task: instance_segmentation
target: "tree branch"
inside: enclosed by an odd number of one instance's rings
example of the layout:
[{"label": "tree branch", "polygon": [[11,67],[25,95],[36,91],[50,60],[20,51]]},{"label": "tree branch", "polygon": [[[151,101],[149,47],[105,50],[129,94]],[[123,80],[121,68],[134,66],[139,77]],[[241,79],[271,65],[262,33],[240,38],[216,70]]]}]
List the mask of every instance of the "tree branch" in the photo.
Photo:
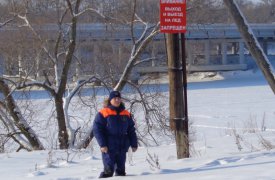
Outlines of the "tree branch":
[{"label": "tree branch", "polygon": [[51,55],[49,51],[44,44],[44,42],[41,37],[35,30],[29,22],[29,21],[26,15],[24,16],[22,16],[18,14],[17,17],[24,21],[26,24],[22,26],[30,27],[29,28],[37,38],[38,38],[42,45],[42,48],[50,59],[54,64],[56,63],[56,59],[53,57]]},{"label": "tree branch", "polygon": [[141,42],[140,43],[136,49],[136,46],[133,46],[130,59],[129,60],[119,81],[115,87],[114,89],[120,91],[121,91],[124,86],[126,83],[126,81],[131,72],[132,68],[133,70],[134,64],[135,62],[147,45],[153,38],[155,35],[159,33],[159,23],[158,23],[148,36]]},{"label": "tree branch", "polygon": [[133,13],[132,14],[130,28],[131,26],[131,33],[133,45],[137,43],[135,43],[134,30],[134,20],[136,12],[136,0],[134,0]]},{"label": "tree branch", "polygon": [[73,8],[71,2],[68,0],[66,0],[68,7],[71,12],[72,18],[71,32],[70,41],[67,53],[66,52],[65,63],[62,72],[60,81],[60,85],[57,94],[60,96],[62,96],[65,91],[67,82],[69,69],[73,58],[73,56],[75,49],[76,44],[77,28],[77,17],[74,16],[74,14],[78,14],[78,10],[80,5],[81,0],[77,0],[76,2],[75,11],[74,13]]},{"label": "tree branch", "polygon": [[249,50],[257,64],[261,70],[263,74],[274,94],[275,94],[275,82],[274,71],[271,64],[268,59],[260,45],[257,39],[254,35],[252,30],[249,25],[245,17],[242,13],[235,1],[236,0],[223,0],[230,13],[234,20]]},{"label": "tree branch", "polygon": [[136,66],[145,62],[148,62],[153,60],[157,60],[159,58],[153,57],[152,58],[148,58],[138,61],[134,63],[134,66]]},{"label": "tree branch", "polygon": [[51,93],[53,95],[55,95],[55,90],[50,86],[49,86],[47,81],[42,82],[38,81],[35,81],[31,82],[26,82],[18,84],[16,88],[19,89],[24,89],[28,87],[39,87],[44,89]]},{"label": "tree branch", "polygon": [[0,28],[1,28],[6,25],[13,21],[15,17],[14,15],[14,18],[8,20],[2,23],[0,23]]}]

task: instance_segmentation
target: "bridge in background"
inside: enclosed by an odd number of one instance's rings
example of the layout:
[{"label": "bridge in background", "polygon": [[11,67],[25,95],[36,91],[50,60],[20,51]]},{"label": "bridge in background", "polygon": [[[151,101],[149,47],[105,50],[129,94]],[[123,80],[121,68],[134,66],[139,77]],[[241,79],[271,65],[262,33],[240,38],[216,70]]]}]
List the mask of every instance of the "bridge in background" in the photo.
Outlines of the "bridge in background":
[{"label": "bridge in background", "polygon": [[[247,49],[243,40],[236,26],[229,24],[211,24],[207,25],[189,25],[186,35],[187,43],[186,43],[188,67],[187,68],[189,72],[202,71],[213,71],[236,70],[244,70],[256,67],[256,65]],[[97,42],[110,42],[111,46],[110,51],[113,53],[120,53],[118,60],[120,62],[123,57],[123,49],[128,42],[129,45],[132,41],[130,28],[125,26],[112,26],[108,24],[79,24],[77,28],[78,32],[78,41],[82,43],[76,54],[85,56],[90,55],[94,55],[98,48]],[[166,52],[163,34],[158,34],[150,45],[151,49],[146,51],[144,57],[157,57],[150,62],[135,69],[139,74],[148,73],[167,72],[166,61]],[[251,24],[254,33],[271,62],[275,61],[275,24]],[[48,25],[36,26],[35,29],[41,32],[43,31],[44,36],[53,40],[58,29],[57,25],[47,24]],[[143,31],[143,26],[136,26],[134,30],[134,34],[137,38]],[[14,32],[19,30],[15,28],[0,28],[0,36],[5,32]],[[94,57],[89,57],[86,59],[91,59]]]},{"label": "bridge in background", "polygon": [[[188,26],[188,30],[185,35],[187,40],[186,46],[187,50],[187,61],[188,66],[187,68],[189,72],[202,71],[216,71],[245,70],[256,67],[255,62],[251,56],[236,26],[237,25],[219,24],[211,24],[209,25],[192,25]],[[251,24],[251,27],[256,38],[258,39],[263,50],[274,66],[275,64],[275,24]],[[142,73],[157,72],[167,72],[167,67],[161,66],[157,67],[151,66],[153,67],[141,67],[137,70]]]}]

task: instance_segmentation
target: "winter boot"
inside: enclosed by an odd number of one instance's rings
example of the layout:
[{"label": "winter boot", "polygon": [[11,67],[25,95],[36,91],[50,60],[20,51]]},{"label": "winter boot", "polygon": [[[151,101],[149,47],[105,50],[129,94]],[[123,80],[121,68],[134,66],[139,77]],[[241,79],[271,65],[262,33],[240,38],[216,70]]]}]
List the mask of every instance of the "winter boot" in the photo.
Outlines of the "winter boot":
[{"label": "winter boot", "polygon": [[113,175],[113,171],[109,168],[105,168],[103,172],[102,171],[99,177],[100,178],[106,178],[114,176]]},{"label": "winter boot", "polygon": [[121,172],[120,171],[116,171],[115,174],[115,176],[126,176],[126,175],[125,171]]},{"label": "winter boot", "polygon": [[98,177],[101,178],[108,178],[114,176],[111,174],[106,174],[105,172],[101,172],[100,176]]}]

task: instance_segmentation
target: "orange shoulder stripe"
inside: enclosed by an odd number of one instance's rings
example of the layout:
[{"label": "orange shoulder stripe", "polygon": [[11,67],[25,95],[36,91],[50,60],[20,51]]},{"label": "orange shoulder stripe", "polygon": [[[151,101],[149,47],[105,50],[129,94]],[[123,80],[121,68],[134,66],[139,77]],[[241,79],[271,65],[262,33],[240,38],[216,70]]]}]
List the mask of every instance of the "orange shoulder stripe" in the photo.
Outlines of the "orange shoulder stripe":
[{"label": "orange shoulder stripe", "polygon": [[109,108],[104,108],[99,111],[102,115],[104,118],[105,118],[111,115],[117,115],[116,111],[113,110]]},{"label": "orange shoulder stripe", "polygon": [[120,115],[125,115],[129,117],[130,117],[130,113],[126,110],[122,110],[124,111],[120,112]]},{"label": "orange shoulder stripe", "polygon": [[[109,108],[104,108],[99,111],[102,115],[104,118],[105,118],[111,115],[117,115],[117,112],[116,111]],[[123,110],[119,115],[125,115],[129,117],[131,116],[129,112],[127,110]]]}]

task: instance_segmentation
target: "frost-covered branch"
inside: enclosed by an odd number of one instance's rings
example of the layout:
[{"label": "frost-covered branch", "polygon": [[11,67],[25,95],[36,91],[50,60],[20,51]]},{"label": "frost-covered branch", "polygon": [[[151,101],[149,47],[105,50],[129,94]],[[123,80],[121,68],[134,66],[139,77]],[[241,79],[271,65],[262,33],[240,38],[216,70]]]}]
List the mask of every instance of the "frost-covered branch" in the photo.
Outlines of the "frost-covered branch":
[{"label": "frost-covered branch", "polygon": [[46,90],[52,94],[53,95],[55,95],[55,90],[50,86],[49,86],[47,81],[46,80],[43,82],[38,81],[26,82],[20,83],[17,85],[17,89],[24,89],[28,87],[37,87],[42,88]]},{"label": "frost-covered branch", "polygon": [[138,92],[139,98],[137,99],[131,99],[130,106],[131,114],[133,110],[134,112],[134,107],[136,104],[141,105],[144,113],[144,120],[140,119],[138,120],[140,121],[144,121],[146,125],[142,131],[140,128],[137,128],[138,133],[143,143],[147,144],[144,138],[146,137],[143,134],[149,135],[154,144],[158,145],[159,141],[154,137],[154,135],[153,131],[156,130],[167,131],[165,130],[170,128],[169,127],[165,125],[165,116],[163,119],[163,109],[161,109],[161,106],[157,106],[157,99],[154,99],[158,97],[157,95],[151,95],[148,93],[142,93],[139,86],[131,82],[127,82]]},{"label": "frost-covered branch", "polygon": [[[5,81],[7,81],[13,84],[16,88],[17,89],[24,89],[28,87],[37,87],[42,88],[46,90],[52,94],[56,93],[55,92],[55,90],[50,86],[49,81],[47,77],[46,78],[44,82],[41,82],[31,78],[22,76],[8,76],[4,75],[3,77],[0,77],[0,80]],[[23,78],[23,81],[18,83],[15,82],[10,79],[11,78]],[[10,93],[12,93],[11,91]]]},{"label": "frost-covered branch", "polygon": [[[9,114],[9,115],[12,119],[12,122],[20,131],[27,139],[28,141],[31,145],[33,150],[38,150],[44,149],[44,148],[37,135],[33,129],[31,128],[26,120],[23,116],[22,113],[11,95],[10,96],[10,91],[9,87],[5,82],[4,80],[0,78],[0,93],[1,91],[5,98],[5,108]],[[8,118],[7,120],[6,118],[7,122],[9,122]],[[2,114],[2,118],[4,115],[5,114]]]},{"label": "frost-covered branch", "polygon": [[58,60],[61,55],[66,54],[63,52],[59,52],[59,47],[62,39],[62,29],[61,27],[65,17],[67,13],[69,8],[67,8],[63,14],[61,16],[58,23],[59,25],[59,29],[55,44],[54,48],[53,55],[51,54],[49,49],[45,45],[47,41],[44,41],[41,36],[41,35],[37,33],[37,32],[31,24],[28,19],[26,15],[23,16],[18,14],[17,17],[24,21],[26,23],[22,26],[25,26],[29,28],[35,36],[36,37],[37,37],[41,44],[41,46],[43,50],[49,58],[54,65],[56,87],[58,87],[60,82],[60,77]]},{"label": "frost-covered branch", "polygon": [[1,28],[6,25],[13,21],[15,19],[13,18],[10,19],[5,21],[6,22],[0,23],[0,28]]},{"label": "frost-covered branch", "polygon": [[24,147],[26,150],[31,151],[33,149],[30,143],[25,140],[20,134],[16,132],[16,127],[15,127],[13,122],[7,115],[3,110],[4,110],[4,108],[1,104],[0,107],[0,119],[2,122],[6,127],[9,133],[8,132],[7,136],[10,137],[22,147]]},{"label": "frost-covered branch", "polygon": [[96,14],[107,22],[112,22],[121,24],[126,23],[123,20],[109,16],[105,15],[100,9],[92,8],[86,8],[86,9],[77,14],[76,13],[76,17],[78,17],[83,14],[87,12],[92,12]]},{"label": "frost-covered branch", "polygon": [[17,17],[24,21],[26,23],[22,26],[25,26],[29,28],[32,32],[39,40],[42,44],[42,48],[48,56],[53,63],[56,63],[56,61],[54,57],[50,54],[50,52],[47,47],[46,47],[44,42],[41,37],[35,30],[32,26],[28,19],[26,15],[24,16],[18,14]]},{"label": "frost-covered branch", "polygon": [[[75,95],[80,89],[81,88],[88,83],[91,83],[97,80],[101,80],[99,78],[95,76],[91,76],[89,79],[85,80],[77,81],[77,84],[71,92],[69,92],[67,96],[64,100],[64,108],[65,118],[67,126],[69,137],[69,141],[70,147],[73,147],[74,145],[75,140],[76,130],[72,128],[70,120],[69,112],[69,106],[72,99]],[[78,143],[77,147],[80,146]]]},{"label": "frost-covered branch", "polygon": [[[127,78],[128,78],[130,74],[132,69],[133,69],[134,65],[138,58],[151,40],[159,33],[159,22],[149,34],[148,36],[144,37],[144,41],[143,39],[140,43],[133,46],[130,58],[119,81],[115,87],[114,89],[117,90],[121,91],[125,84],[126,84]],[[143,33],[146,34],[148,33]]]},{"label": "frost-covered branch", "polygon": [[260,45],[258,41],[248,23],[245,17],[242,13],[237,4],[235,0],[224,0],[224,2],[235,22],[241,34],[244,39],[247,46],[254,59],[259,67],[263,73],[271,88],[274,94],[275,94],[275,82],[274,71],[268,59]]},{"label": "frost-covered branch", "polygon": [[152,58],[148,58],[137,61],[134,65],[135,66],[136,66],[142,63],[152,61],[157,59],[159,58],[153,57]]}]

